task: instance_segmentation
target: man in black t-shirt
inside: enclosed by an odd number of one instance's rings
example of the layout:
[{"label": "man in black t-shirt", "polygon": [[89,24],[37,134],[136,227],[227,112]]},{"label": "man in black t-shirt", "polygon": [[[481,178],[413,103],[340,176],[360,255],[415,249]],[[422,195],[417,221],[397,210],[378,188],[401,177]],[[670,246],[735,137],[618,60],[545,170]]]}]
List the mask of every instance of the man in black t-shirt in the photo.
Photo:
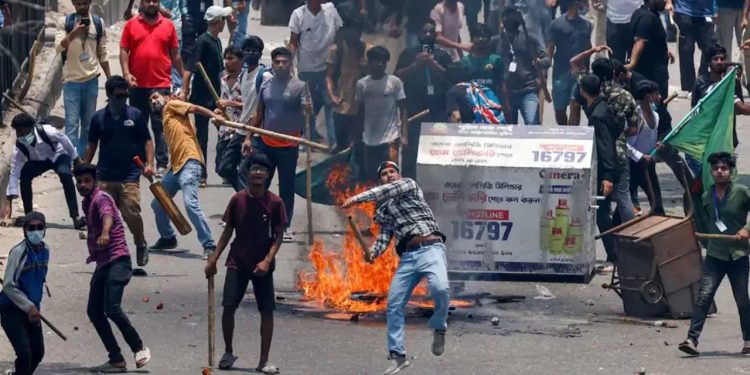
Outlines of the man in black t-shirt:
[{"label": "man in black t-shirt", "polygon": [[99,148],[97,175],[99,188],[111,195],[121,212],[122,216],[134,238],[137,252],[137,264],[144,267],[148,261],[147,244],[145,239],[143,221],[141,215],[139,179],[140,180],[141,171],[132,159],[137,156],[146,164],[142,174],[152,177],[154,170],[154,145],[144,116],[139,110],[126,104],[128,97],[128,83],[122,76],[113,76],[106,82],[105,87],[108,103],[106,107],[96,112],[92,118],[84,163],[90,164]]},{"label": "man in black t-shirt", "polygon": [[661,97],[666,98],[668,94],[668,82],[669,78],[668,63],[674,63],[675,59],[673,54],[668,50],[666,32],[660,18],[660,13],[664,10],[665,4],[664,0],[644,0],[644,4],[634,12],[631,18],[631,26],[635,40],[631,54],[630,63],[626,66],[629,70],[633,70],[643,74],[646,78],[659,84]]},{"label": "man in black t-shirt", "polygon": [[435,46],[436,34],[436,26],[434,21],[428,18],[423,23],[418,35],[419,46],[406,49],[400,54],[394,74],[404,82],[404,90],[407,97],[407,109],[408,115],[412,116],[429,108],[430,114],[413,123],[409,124],[409,144],[414,146],[405,148],[403,154],[403,175],[412,178],[416,177],[416,154],[422,122],[437,122],[445,120],[445,94],[449,86],[445,76],[445,69],[451,62],[451,57],[448,52]]}]

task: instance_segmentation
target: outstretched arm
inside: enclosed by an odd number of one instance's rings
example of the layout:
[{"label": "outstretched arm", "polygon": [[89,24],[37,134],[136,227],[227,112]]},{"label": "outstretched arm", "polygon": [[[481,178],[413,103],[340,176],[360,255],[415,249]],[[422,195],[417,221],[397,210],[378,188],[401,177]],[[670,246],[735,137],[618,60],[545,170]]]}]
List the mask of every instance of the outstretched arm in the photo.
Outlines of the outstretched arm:
[{"label": "outstretched arm", "polygon": [[342,206],[342,208],[347,208],[355,204],[370,201],[374,201],[383,200],[396,197],[405,194],[415,191],[418,187],[414,180],[407,178],[403,178],[403,179],[390,183],[372,188],[346,200]]}]

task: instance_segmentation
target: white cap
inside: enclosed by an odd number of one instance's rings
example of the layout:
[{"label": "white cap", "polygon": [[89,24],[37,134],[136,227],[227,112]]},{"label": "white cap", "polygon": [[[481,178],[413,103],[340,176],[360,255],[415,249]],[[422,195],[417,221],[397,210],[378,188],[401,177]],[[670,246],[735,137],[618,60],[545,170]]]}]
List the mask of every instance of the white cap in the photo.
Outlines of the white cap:
[{"label": "white cap", "polygon": [[204,18],[207,22],[213,21],[219,18],[227,17],[232,15],[233,11],[231,7],[222,7],[213,5],[209,7],[206,11]]}]

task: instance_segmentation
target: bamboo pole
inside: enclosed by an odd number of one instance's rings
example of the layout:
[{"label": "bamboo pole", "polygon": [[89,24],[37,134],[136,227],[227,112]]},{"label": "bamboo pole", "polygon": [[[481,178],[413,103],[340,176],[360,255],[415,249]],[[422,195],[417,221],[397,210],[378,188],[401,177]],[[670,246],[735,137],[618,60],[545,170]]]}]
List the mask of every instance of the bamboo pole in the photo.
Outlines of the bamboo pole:
[{"label": "bamboo pole", "polygon": [[742,240],[740,236],[736,235],[711,234],[703,233],[696,232],[695,234],[697,238],[704,239],[713,239],[731,241],[740,241]]},{"label": "bamboo pole", "polygon": [[218,125],[244,130],[251,133],[255,133],[273,138],[298,143],[310,147],[328,152],[331,150],[328,146],[315,142],[310,141],[304,138],[289,135],[275,132],[264,129],[230,121],[225,121]]},{"label": "bamboo pole", "polygon": [[214,367],[215,349],[215,305],[214,282],[214,276],[210,276],[208,279],[208,364],[209,368]]},{"label": "bamboo pole", "polygon": [[[196,65],[201,75],[213,98],[215,102],[217,107],[219,106],[220,97],[217,92],[212,83],[206,71],[201,62],[198,61]],[[224,109],[221,109],[223,115],[226,120],[232,120],[225,111]]]},{"label": "bamboo pole", "polygon": [[[40,317],[41,321],[45,323],[53,332],[59,336],[62,340],[67,341],[67,337],[55,326],[49,321],[40,313]],[[0,285],[3,285],[4,283],[1,277],[0,279]]]},{"label": "bamboo pole", "polygon": [[[314,241],[312,206],[312,152],[311,147],[307,146],[306,151],[306,202],[308,226],[308,245],[313,245]],[[305,134],[308,141],[310,141],[311,133],[311,112],[309,108],[313,103],[306,103],[304,110],[305,112]],[[307,101],[311,101],[310,97],[308,84],[306,83],[305,88],[307,96]]]},{"label": "bamboo pole", "polygon": [[352,216],[348,216],[347,219],[350,227],[354,233],[356,239],[362,249],[366,262],[372,263],[373,259],[373,256],[371,251],[360,231]]}]

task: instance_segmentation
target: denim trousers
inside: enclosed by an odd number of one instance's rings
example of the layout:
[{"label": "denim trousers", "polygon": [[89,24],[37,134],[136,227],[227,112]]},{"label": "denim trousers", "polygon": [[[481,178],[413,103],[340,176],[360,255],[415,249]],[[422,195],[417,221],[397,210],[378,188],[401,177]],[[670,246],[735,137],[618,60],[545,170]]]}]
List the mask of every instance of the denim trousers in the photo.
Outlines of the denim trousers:
[{"label": "denim trousers", "polygon": [[[266,189],[268,189],[276,171],[278,170],[279,177],[278,181],[279,185],[279,196],[284,203],[288,220],[288,226],[290,226],[292,221],[294,210],[294,181],[299,151],[297,146],[291,147],[271,147],[265,144],[259,136],[253,139],[253,147],[261,154],[266,155],[271,162],[271,167],[269,176],[266,183]],[[239,174],[245,174],[249,168],[249,163],[242,161]],[[250,160],[248,157],[244,160]],[[244,183],[247,183],[246,178]]]},{"label": "denim trousers", "polygon": [[510,94],[510,107],[511,115],[510,124],[519,124],[518,114],[519,110],[524,121],[525,125],[540,125],[539,114],[539,102],[537,93],[533,92],[529,92],[527,93],[516,93]]},{"label": "denim trousers", "polygon": [[65,113],[64,124],[65,133],[75,147],[80,156],[84,155],[88,140],[88,133],[91,120],[96,108],[98,92],[98,76],[84,82],[65,82],[63,85],[63,96]]},{"label": "denim trousers", "polygon": [[[635,217],[633,204],[630,195],[630,174],[629,165],[621,170],[618,182],[614,184],[613,191],[602,200],[598,201],[598,207],[596,221],[600,234],[610,229],[620,222],[626,222],[631,220]],[[615,263],[617,260],[617,252],[614,238],[611,234],[602,237],[602,242],[607,255],[607,261]],[[612,201],[615,201],[617,205],[617,220],[613,220],[611,205]],[[600,188],[602,180],[597,180],[597,188]]]},{"label": "denim trousers", "polygon": [[112,321],[118,328],[129,347],[135,353],[143,349],[143,343],[138,333],[122,310],[121,304],[125,286],[129,283],[132,273],[131,261],[129,256],[124,256],[114,260],[107,264],[96,269],[91,279],[87,310],[88,317],[94,326],[108,353],[110,363],[116,363],[125,361],[108,319]]},{"label": "denim trousers", "polygon": [[[238,47],[242,47],[242,43],[243,43],[247,33],[248,25],[249,12],[251,7],[250,1],[247,1],[244,11],[237,13],[236,17],[237,23],[236,28],[231,38],[230,45]],[[234,8],[236,9],[237,2],[233,2]]]},{"label": "denim trousers", "polygon": [[14,375],[32,375],[42,360],[45,352],[43,330],[42,332],[41,322],[30,322],[27,314],[14,305],[3,308],[0,312],[0,323],[8,339],[16,354]]},{"label": "denim trousers", "polygon": [[[161,182],[168,194],[173,198],[178,191],[182,190],[185,209],[188,217],[196,231],[197,236],[204,249],[210,249],[215,248],[210,229],[199,203],[198,194],[200,177],[203,171],[203,165],[196,160],[190,159],[176,174],[170,169]],[[155,198],[150,204],[154,212],[157,228],[161,238],[171,238],[175,237],[175,233],[169,218],[161,206]]]},{"label": "denim trousers", "polygon": [[429,292],[434,302],[434,312],[428,323],[429,328],[437,330],[447,330],[447,322],[450,300],[450,291],[447,270],[446,249],[443,243],[433,244],[414,251],[403,253],[396,271],[392,280],[388,297],[387,312],[387,326],[388,332],[387,345],[390,354],[405,355],[406,351],[404,343],[405,323],[404,309],[410,298],[414,289],[423,277],[427,279]]},{"label": "denim trousers", "polygon": [[335,143],[335,130],[333,124],[333,117],[326,85],[326,71],[318,72],[299,72],[299,79],[307,83],[313,103],[313,109],[310,138],[314,140],[320,137],[317,131],[317,124],[316,120],[320,111],[324,110],[324,117],[326,133],[328,139],[329,147]]},{"label": "denim trousers", "polygon": [[710,307],[716,293],[725,275],[728,277],[738,309],[743,340],[750,341],[750,298],[748,294],[748,273],[750,269],[750,263],[747,256],[735,260],[725,261],[711,256],[707,256],[704,263],[704,271],[697,300],[694,306],[690,328],[687,336],[697,342],[702,330]]}]

